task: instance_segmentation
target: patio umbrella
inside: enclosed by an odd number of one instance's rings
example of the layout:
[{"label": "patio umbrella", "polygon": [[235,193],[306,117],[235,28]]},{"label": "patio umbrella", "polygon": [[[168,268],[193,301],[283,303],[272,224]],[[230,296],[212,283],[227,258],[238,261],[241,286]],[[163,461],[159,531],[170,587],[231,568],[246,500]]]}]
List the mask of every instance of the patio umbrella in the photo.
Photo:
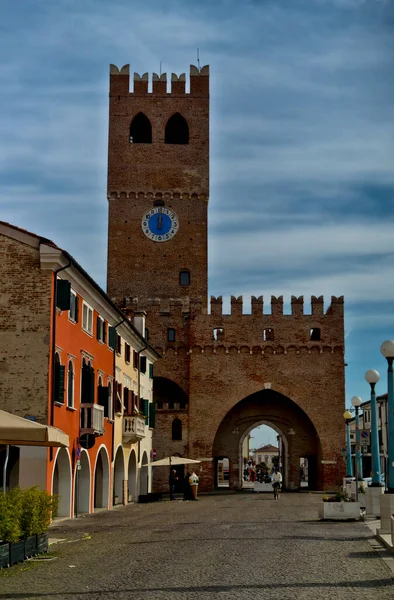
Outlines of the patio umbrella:
[{"label": "patio umbrella", "polygon": [[175,456],[171,456],[152,462],[148,463],[148,466],[173,466],[185,464],[197,464],[202,461]]},{"label": "patio umbrella", "polygon": [[6,455],[3,470],[3,491],[6,492],[6,471],[8,462],[10,445],[24,446],[65,447],[69,447],[69,436],[59,429],[32,421],[4,411],[0,409],[0,445],[6,445]]}]

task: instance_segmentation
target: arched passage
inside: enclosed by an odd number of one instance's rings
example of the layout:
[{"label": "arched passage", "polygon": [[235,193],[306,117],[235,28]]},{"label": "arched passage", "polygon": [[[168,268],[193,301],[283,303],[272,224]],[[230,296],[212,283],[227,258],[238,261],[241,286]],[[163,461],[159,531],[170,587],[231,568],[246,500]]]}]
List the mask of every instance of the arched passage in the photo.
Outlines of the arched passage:
[{"label": "arched passage", "polygon": [[188,396],[178,384],[169,379],[161,377],[154,377],[153,382],[153,398],[156,403],[158,409],[184,409],[188,402]]},{"label": "arched passage", "polygon": [[52,493],[58,496],[59,501],[58,508],[58,517],[71,517],[71,500],[72,478],[72,474],[70,457],[67,450],[64,448],[60,448],[56,456],[53,476]]},{"label": "arched passage", "polygon": [[189,144],[189,128],[187,122],[183,116],[179,113],[175,113],[175,114],[171,116],[167,122],[165,129],[165,144]]},{"label": "arched passage", "polygon": [[287,488],[296,489],[300,487],[300,476],[299,461],[300,457],[308,457],[308,464],[313,466],[309,473],[309,482],[311,490],[319,487],[321,449],[316,430],[306,413],[291,399],[271,389],[264,389],[241,400],[230,410],[222,421],[216,433],[212,450],[212,457],[228,456],[230,462],[229,471],[230,487],[237,488],[242,487],[242,446],[246,435],[259,424],[266,424],[276,430],[282,441],[284,449],[283,464],[284,483]]},{"label": "arched passage", "polygon": [[140,112],[133,118],[130,127],[130,143],[136,144],[147,143],[152,143],[152,128],[151,123],[148,117],[144,113]]},{"label": "arched passage", "polygon": [[143,496],[148,494],[149,486],[149,480],[148,461],[148,457],[146,452],[144,452],[142,457],[140,473],[140,495],[144,495]]},{"label": "arched passage", "polygon": [[107,453],[105,447],[102,446],[97,456],[95,469],[94,484],[94,509],[101,508],[108,508],[109,492],[110,471],[108,454]]},{"label": "arched passage", "polygon": [[119,446],[115,456],[114,469],[113,499],[113,504],[118,504],[122,503],[123,499],[123,482],[125,479],[125,468],[123,450],[122,446]]},{"label": "arched passage", "polygon": [[75,514],[90,513],[91,480],[91,466],[88,452],[82,448],[80,460],[80,469],[75,472],[75,503],[74,510]]},{"label": "arched passage", "polygon": [[128,470],[128,497],[129,501],[134,502],[138,501],[137,494],[137,462],[136,455],[134,450],[132,450],[129,457]]}]

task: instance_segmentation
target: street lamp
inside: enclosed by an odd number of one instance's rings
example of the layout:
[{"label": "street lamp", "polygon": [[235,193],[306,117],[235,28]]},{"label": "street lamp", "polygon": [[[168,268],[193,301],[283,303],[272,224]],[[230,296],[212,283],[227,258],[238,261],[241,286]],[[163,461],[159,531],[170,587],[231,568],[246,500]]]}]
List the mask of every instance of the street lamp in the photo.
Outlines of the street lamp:
[{"label": "street lamp", "polygon": [[362,402],[361,398],[357,396],[354,396],[351,401],[354,408],[355,408],[355,412],[356,418],[355,417],[356,433],[356,458],[355,462],[356,482],[356,501],[358,501],[358,483],[362,475],[362,467],[360,447],[360,440],[359,417],[359,407],[361,406]]},{"label": "street lamp", "polygon": [[343,415],[346,423],[346,458],[347,456],[346,465],[346,477],[353,477],[353,473],[351,453],[350,429],[350,422],[352,418],[352,415],[350,411],[346,410]]},{"label": "street lamp", "polygon": [[387,383],[388,399],[387,403],[388,419],[388,467],[386,477],[388,476],[388,493],[394,493],[394,415],[394,375],[393,371],[394,349],[394,340],[388,340],[383,342],[380,349],[382,355],[386,358],[388,365],[388,376]]},{"label": "street lamp", "polygon": [[380,455],[379,440],[378,427],[377,410],[375,388],[376,383],[380,380],[380,376],[377,370],[368,370],[365,375],[365,379],[370,384],[371,392],[370,396],[371,402],[371,443],[372,465],[372,481],[371,485],[374,487],[382,487],[381,480]]}]

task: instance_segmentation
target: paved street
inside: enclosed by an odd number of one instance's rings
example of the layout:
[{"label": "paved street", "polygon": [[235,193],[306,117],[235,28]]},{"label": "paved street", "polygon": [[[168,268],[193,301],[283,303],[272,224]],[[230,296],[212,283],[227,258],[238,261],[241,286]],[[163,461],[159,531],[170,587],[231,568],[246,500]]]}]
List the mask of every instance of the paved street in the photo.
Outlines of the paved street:
[{"label": "paved street", "polygon": [[0,574],[0,599],[103,599],[180,600],[217,597],[240,600],[263,599],[277,600],[292,599],[388,599],[394,597],[392,573],[368,541],[371,533],[364,523],[321,523],[317,521],[317,506],[322,497],[314,494],[284,494],[277,503],[268,495],[244,493],[207,496],[196,502],[163,502],[147,505],[133,505],[77,520],[64,522],[51,530],[51,535],[68,540],[53,546],[57,558],[51,562],[29,563],[15,573],[11,570]]}]

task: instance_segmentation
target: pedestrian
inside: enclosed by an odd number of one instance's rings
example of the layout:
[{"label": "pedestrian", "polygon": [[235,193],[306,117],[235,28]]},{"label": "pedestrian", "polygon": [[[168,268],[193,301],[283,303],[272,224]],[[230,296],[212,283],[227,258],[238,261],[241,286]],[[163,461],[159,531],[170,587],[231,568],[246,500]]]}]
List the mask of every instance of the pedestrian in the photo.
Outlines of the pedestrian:
[{"label": "pedestrian", "polygon": [[274,491],[274,499],[279,499],[280,485],[281,487],[282,480],[282,476],[278,469],[276,467],[272,476],[272,483]]},{"label": "pedestrian", "polygon": [[183,485],[183,493],[184,491],[183,499],[184,501],[188,501],[193,499],[192,497],[192,493],[189,481],[191,474],[192,473],[188,472],[184,478]]},{"label": "pedestrian", "polygon": [[176,482],[178,481],[178,477],[176,475],[176,471],[177,470],[173,469],[170,474],[169,478],[170,496],[170,501],[175,500],[174,494],[175,490]]}]

